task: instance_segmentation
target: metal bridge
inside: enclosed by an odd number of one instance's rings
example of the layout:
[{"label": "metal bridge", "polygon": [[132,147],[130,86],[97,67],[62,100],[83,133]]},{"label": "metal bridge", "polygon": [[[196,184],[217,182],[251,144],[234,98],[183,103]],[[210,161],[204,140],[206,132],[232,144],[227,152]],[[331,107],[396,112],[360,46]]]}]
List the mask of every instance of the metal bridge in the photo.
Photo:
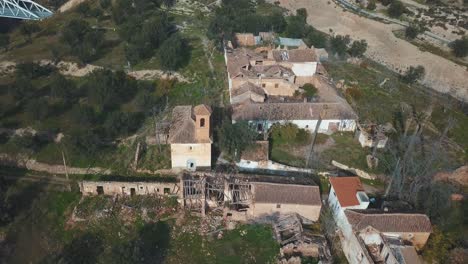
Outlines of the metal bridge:
[{"label": "metal bridge", "polygon": [[51,11],[44,7],[30,0],[0,0],[0,17],[4,17],[20,19],[31,20],[40,20],[48,17],[52,15],[52,11]]}]

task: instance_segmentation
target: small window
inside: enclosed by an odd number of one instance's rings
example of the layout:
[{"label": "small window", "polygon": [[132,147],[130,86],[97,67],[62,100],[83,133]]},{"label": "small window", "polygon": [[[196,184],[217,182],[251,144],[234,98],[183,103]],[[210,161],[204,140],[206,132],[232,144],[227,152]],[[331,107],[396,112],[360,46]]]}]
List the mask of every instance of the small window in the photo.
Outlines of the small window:
[{"label": "small window", "polygon": [[281,204],[277,204],[276,207],[277,209],[281,208]]},{"label": "small window", "polygon": [[277,83],[276,82],[274,87],[277,88],[279,87],[279,84]]},{"label": "small window", "polygon": [[170,192],[170,188],[164,188],[164,194],[169,194]]},{"label": "small window", "polygon": [[160,192],[159,188],[156,189],[158,193]]},{"label": "small window", "polygon": [[201,118],[200,121],[200,127],[205,127],[205,118]]},{"label": "small window", "polygon": [[140,186],[140,189],[143,189],[143,186]]},{"label": "small window", "polygon": [[131,196],[133,196],[137,193],[136,192],[135,188],[130,188]]},{"label": "small window", "polygon": [[264,83],[262,83],[262,88],[265,88],[266,86],[266,84]]},{"label": "small window", "polygon": [[189,150],[193,150],[193,147],[191,146],[189,146]]},{"label": "small window", "polygon": [[97,190],[96,190],[98,195],[100,195],[104,194],[104,190],[103,186],[97,186]]},{"label": "small window", "polygon": [[309,125],[306,125],[305,128],[309,128]]}]

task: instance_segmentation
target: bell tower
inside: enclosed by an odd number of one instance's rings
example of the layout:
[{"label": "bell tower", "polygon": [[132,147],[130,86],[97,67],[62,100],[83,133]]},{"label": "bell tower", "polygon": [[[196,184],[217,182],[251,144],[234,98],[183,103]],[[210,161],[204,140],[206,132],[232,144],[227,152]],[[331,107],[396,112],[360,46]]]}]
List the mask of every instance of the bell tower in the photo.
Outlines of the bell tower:
[{"label": "bell tower", "polygon": [[211,109],[210,107],[203,104],[202,105],[198,105],[194,107],[195,123],[196,123],[195,128],[195,136],[198,142],[199,141],[205,142],[207,141],[211,141],[210,136],[210,123]]}]

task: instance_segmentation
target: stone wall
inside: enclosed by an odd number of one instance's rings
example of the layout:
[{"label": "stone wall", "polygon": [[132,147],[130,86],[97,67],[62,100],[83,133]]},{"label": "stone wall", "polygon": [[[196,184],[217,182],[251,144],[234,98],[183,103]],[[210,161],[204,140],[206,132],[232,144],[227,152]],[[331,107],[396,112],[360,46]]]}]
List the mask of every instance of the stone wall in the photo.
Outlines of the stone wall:
[{"label": "stone wall", "polygon": [[98,194],[109,195],[152,195],[150,194],[159,195],[176,195],[180,198],[182,198],[182,194],[180,190],[180,182],[173,183],[159,182],[126,182],[92,181],[83,181],[79,183],[80,192],[81,192],[83,196],[98,195]]},{"label": "stone wall", "polygon": [[348,171],[362,178],[374,180],[377,179],[377,176],[355,168],[350,167],[346,165],[340,163],[336,161],[332,160],[332,165],[340,169]]}]

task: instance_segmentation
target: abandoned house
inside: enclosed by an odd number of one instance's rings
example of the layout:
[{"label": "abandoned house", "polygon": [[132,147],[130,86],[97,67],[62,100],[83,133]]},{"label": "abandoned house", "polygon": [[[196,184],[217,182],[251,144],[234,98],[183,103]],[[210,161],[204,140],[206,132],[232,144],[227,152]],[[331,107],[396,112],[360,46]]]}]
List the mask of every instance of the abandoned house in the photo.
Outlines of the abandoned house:
[{"label": "abandoned house", "polygon": [[359,137],[358,140],[362,147],[369,147],[383,148],[387,145],[388,137],[386,134],[394,130],[391,124],[384,125],[368,124],[358,124]]},{"label": "abandoned house", "polygon": [[386,236],[371,226],[368,227],[356,233],[356,238],[360,245],[361,254],[354,254],[354,255],[360,263],[375,263],[398,264],[420,264],[424,263],[421,256],[419,256],[414,246],[410,245],[405,245],[405,242],[399,238]]},{"label": "abandoned house", "polygon": [[417,250],[420,250],[426,243],[432,231],[431,224],[428,217],[423,214],[401,213],[392,213],[373,210],[357,210],[349,209],[345,211],[345,219],[339,227],[341,234],[343,250],[347,258],[350,263],[418,263],[420,259],[417,254]]},{"label": "abandoned house", "polygon": [[[300,47],[296,49],[274,49],[267,47],[259,47],[254,50],[246,48],[233,49],[227,46],[224,50],[228,76],[230,99],[233,108],[232,121],[247,121],[255,126],[260,133],[269,129],[272,124],[290,122],[310,131],[314,131],[317,126],[320,133],[331,133],[335,131],[355,131],[357,115],[345,100],[339,96],[332,83],[321,74],[318,74],[318,70],[323,68],[319,63],[314,48]],[[312,84],[317,90],[317,94],[310,98],[306,98],[301,87],[306,84]]]},{"label": "abandoned house", "polygon": [[190,106],[175,106],[172,113],[172,120],[169,132],[169,141],[171,148],[171,160],[172,168],[185,169],[193,171],[199,168],[211,168],[211,147],[212,141],[210,131],[210,125],[211,107],[204,105],[199,105],[194,107]]},{"label": "abandoned house", "polygon": [[313,221],[318,221],[322,205],[320,195],[319,186],[287,184],[263,183],[255,182],[257,183],[252,183],[253,188],[253,202],[250,209],[251,216],[255,218],[260,217],[277,214],[281,215],[291,213],[296,213],[303,217]]},{"label": "abandoned house", "polygon": [[190,211],[204,215],[206,212],[211,211],[229,212],[229,216],[234,220],[244,221],[250,219],[264,218],[291,213],[296,213],[311,221],[317,221],[321,210],[321,203],[319,187],[315,185],[309,185],[287,184],[264,182],[256,182],[250,181],[249,177],[235,177],[227,175],[214,175],[210,173],[204,173],[198,176],[186,175],[181,182],[183,197],[182,205]]},{"label": "abandoned house", "polygon": [[402,240],[411,244],[418,250],[424,247],[432,231],[431,223],[428,217],[424,214],[408,213],[393,213],[374,210],[346,210],[345,213],[347,220],[354,231],[360,231],[370,226],[382,233],[384,236],[402,239]]},{"label": "abandoned house", "polygon": [[166,182],[128,182],[106,181],[81,181],[79,184],[80,191],[83,196],[96,195],[165,195],[175,195],[179,196],[181,194],[178,181],[174,183]]},{"label": "abandoned house", "polygon": [[314,48],[301,47],[300,49],[287,50],[283,49],[259,48],[259,52],[244,48],[233,49],[225,47],[225,57],[227,68],[229,84],[229,90],[231,94],[231,102],[237,96],[239,96],[240,92],[234,91],[246,83],[250,83],[260,88],[269,96],[285,96],[292,97],[299,88],[306,83],[312,82],[312,78],[317,70],[317,59]]},{"label": "abandoned house", "polygon": [[404,262],[412,260],[416,254],[416,250],[421,249],[425,245],[432,230],[430,221],[426,215],[420,214],[396,213],[383,212],[370,209],[367,209],[369,205],[369,199],[364,191],[361,181],[358,177],[330,177],[329,179],[331,186],[328,201],[339,230],[344,253],[350,263],[418,263],[416,262]]},{"label": "abandoned house", "polygon": [[272,32],[261,32],[256,36],[252,33],[234,33],[234,44],[238,47],[249,47],[261,45],[269,45],[267,44],[275,45],[282,48],[287,49],[293,48],[306,47],[306,45],[302,39],[290,38],[278,37]]},{"label": "abandoned house", "polygon": [[295,124],[300,128],[314,132],[318,125],[318,133],[330,133],[338,131],[355,131],[357,117],[353,110],[347,105],[339,103],[246,103],[241,104],[233,105],[233,111],[232,118],[233,122],[240,121],[247,121],[254,126],[258,132],[262,132],[271,128],[272,125],[276,123],[284,124],[288,122]]}]

